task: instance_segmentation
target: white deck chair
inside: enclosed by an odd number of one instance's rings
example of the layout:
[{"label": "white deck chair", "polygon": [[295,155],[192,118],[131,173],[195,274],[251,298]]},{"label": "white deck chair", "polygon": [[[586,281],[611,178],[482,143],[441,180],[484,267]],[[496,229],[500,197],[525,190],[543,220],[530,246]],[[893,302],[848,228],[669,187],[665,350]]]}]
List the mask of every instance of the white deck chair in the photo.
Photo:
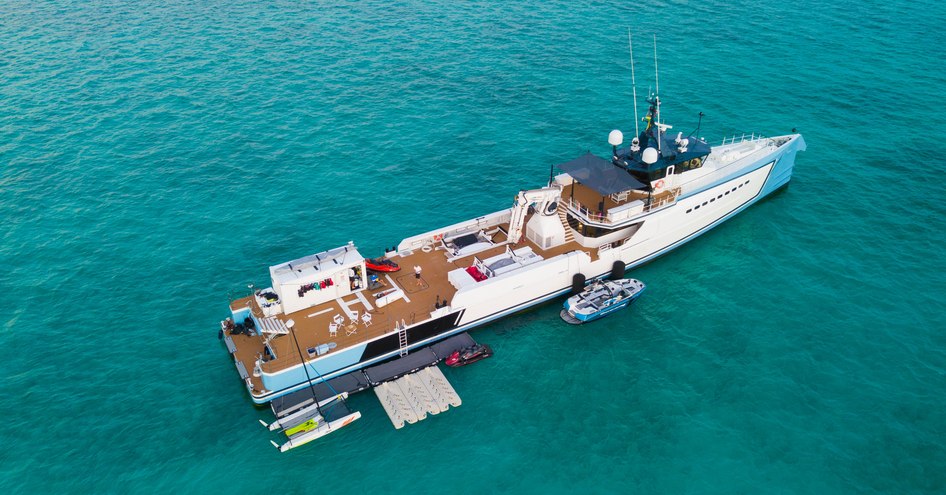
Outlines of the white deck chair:
[{"label": "white deck chair", "polygon": [[336,337],[337,335],[337,331],[339,327],[339,324],[334,322],[329,324],[329,333],[331,337]]},{"label": "white deck chair", "polygon": [[359,311],[357,310],[350,310],[349,312],[349,316],[351,323],[356,324],[357,324],[359,317]]},{"label": "white deck chair", "polygon": [[333,318],[334,323],[338,325],[342,325],[344,322],[344,317],[340,314],[336,314]]},{"label": "white deck chair", "polygon": [[373,318],[371,314],[367,312],[365,312],[361,317],[362,320],[365,325],[366,326],[370,326],[372,323],[372,318]]}]

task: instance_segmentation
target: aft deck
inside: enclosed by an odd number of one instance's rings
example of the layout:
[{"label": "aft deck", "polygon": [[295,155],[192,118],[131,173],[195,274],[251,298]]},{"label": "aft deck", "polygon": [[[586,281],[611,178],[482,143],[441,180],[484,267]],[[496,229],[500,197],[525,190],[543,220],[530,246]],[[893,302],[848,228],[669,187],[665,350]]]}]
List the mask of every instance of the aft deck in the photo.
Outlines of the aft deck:
[{"label": "aft deck", "polygon": [[[505,243],[505,235],[501,232],[492,248],[450,260],[442,246],[425,252],[419,248],[392,258],[402,267],[398,272],[377,274],[385,285],[374,290],[365,290],[289,314],[281,314],[274,317],[283,322],[294,320],[293,333],[273,337],[269,344],[276,357],[262,364],[261,369],[268,373],[277,372],[301,363],[300,352],[308,359],[319,357],[314,354],[310,356],[308,350],[330,342],[336,345],[327,354],[335,353],[392,332],[401,321],[409,325],[429,319],[437,307],[437,302],[452,301],[457,290],[448,280],[448,272],[458,269],[464,269],[472,265],[475,257],[484,259],[504,253],[509,245]],[[263,387],[260,378],[251,375],[259,355],[264,353],[264,335],[233,335],[232,339],[236,350],[233,355],[250,373],[250,379],[255,391],[261,391]],[[597,251],[584,248],[574,241],[549,249],[542,249],[524,236],[517,247],[529,247],[545,259],[576,250],[585,250],[593,259],[597,259]],[[248,296],[231,302],[231,310],[235,312],[248,307],[259,321],[264,316],[254,297]],[[379,308],[374,294],[393,288],[401,289],[407,296]],[[342,315],[345,320],[333,337],[328,328],[336,315]],[[371,315],[371,324],[365,324],[360,316],[367,312]],[[419,283],[414,274],[414,266],[421,266],[421,277]],[[358,318],[353,320],[348,317],[349,312],[358,312]],[[503,224],[503,232],[508,228],[508,224]],[[297,347],[292,334],[299,341]]]}]

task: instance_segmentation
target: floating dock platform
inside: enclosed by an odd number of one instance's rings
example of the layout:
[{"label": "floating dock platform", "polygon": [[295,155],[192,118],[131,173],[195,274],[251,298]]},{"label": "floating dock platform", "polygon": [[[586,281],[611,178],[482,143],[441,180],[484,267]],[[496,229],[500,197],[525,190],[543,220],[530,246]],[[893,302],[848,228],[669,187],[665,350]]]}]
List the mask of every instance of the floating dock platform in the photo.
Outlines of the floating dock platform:
[{"label": "floating dock platform", "polygon": [[[284,396],[274,399],[270,404],[276,419],[288,415],[317,401],[323,400],[345,392],[351,394],[392,381],[431,366],[446,358],[455,351],[468,347],[476,343],[468,333],[462,333],[437,343],[388,362],[349,373]],[[439,376],[446,382],[441,371]],[[456,397],[457,405],[460,397]]]},{"label": "floating dock platform", "polygon": [[428,414],[437,414],[448,411],[449,406],[457,407],[461,405],[462,401],[441,371],[438,366],[434,365],[404,376],[396,380],[383,383],[374,388],[375,393],[396,429],[402,428],[406,422],[412,424],[425,419]]}]

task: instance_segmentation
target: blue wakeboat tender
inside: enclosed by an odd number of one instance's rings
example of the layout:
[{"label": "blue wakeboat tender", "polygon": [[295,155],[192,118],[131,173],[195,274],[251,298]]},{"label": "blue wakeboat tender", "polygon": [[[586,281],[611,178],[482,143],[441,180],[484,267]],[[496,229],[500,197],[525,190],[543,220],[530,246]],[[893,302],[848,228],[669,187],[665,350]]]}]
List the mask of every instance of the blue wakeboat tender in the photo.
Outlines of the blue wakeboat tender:
[{"label": "blue wakeboat tender", "polygon": [[597,281],[588,286],[581,292],[567,299],[560,314],[563,320],[571,324],[581,324],[601,318],[609,314],[626,307],[640,296],[646,287],[641,281],[634,279],[619,279],[607,281]]}]

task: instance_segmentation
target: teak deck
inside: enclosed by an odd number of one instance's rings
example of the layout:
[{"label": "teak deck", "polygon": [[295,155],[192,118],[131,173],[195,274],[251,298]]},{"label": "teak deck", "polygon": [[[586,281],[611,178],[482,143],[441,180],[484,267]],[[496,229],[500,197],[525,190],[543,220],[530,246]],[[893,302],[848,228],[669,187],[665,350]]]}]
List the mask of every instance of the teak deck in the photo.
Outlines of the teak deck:
[{"label": "teak deck", "polygon": [[[275,372],[301,363],[300,354],[307,355],[307,349],[331,342],[337,345],[332,353],[393,331],[397,322],[403,321],[409,325],[429,318],[437,299],[451,301],[458,290],[448,281],[448,272],[473,265],[473,256],[483,259],[505,252],[507,244],[501,244],[482,252],[449,261],[442,247],[426,253],[419,249],[406,256],[396,258],[400,271],[378,275],[386,286],[372,291],[364,290],[361,295],[373,305],[370,311],[355,294],[349,294],[342,299],[352,311],[358,311],[358,319],[353,323],[335,299],[291,314],[281,314],[276,317],[283,321],[294,320],[293,332],[288,335],[277,336],[270,341],[270,347],[278,357],[262,364],[262,369],[267,372]],[[264,352],[263,335],[232,335],[236,350],[234,356],[249,371],[253,370],[258,356]],[[576,250],[585,250],[593,259],[597,259],[597,251],[585,248],[573,241],[548,249],[542,249],[523,236],[520,245],[530,247],[545,259]],[[392,280],[396,287],[402,289],[409,300],[400,299],[380,308],[376,307],[374,294],[392,288]],[[248,296],[231,302],[231,310],[238,310],[248,306],[257,318],[264,317],[253,296]],[[334,337],[329,335],[329,326],[335,315],[345,316],[345,322]],[[262,381],[251,374],[250,379],[256,392],[262,390]],[[362,322],[361,315],[367,311],[373,316],[369,326]],[[416,284],[414,265],[421,267],[421,285]],[[355,332],[347,335],[353,324]],[[292,333],[298,341],[298,350]]]}]

